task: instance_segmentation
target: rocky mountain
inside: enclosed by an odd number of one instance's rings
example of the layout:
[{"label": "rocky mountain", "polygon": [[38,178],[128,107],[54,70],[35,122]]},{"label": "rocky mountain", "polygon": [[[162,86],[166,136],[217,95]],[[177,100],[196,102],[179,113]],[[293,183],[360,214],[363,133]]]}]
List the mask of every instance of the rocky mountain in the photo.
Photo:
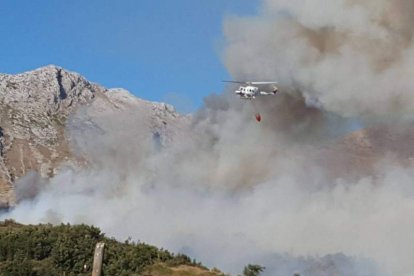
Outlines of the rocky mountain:
[{"label": "rocky mountain", "polygon": [[[183,135],[189,135],[190,117],[178,114],[171,105],[142,100],[123,89],[108,89],[90,82],[80,75],[55,66],[48,66],[32,71],[15,75],[0,74],[0,207],[14,206],[19,200],[18,195],[20,179],[32,171],[38,172],[42,177],[50,177],[56,175],[62,165],[77,167],[88,166],[99,162],[103,156],[108,160],[100,171],[121,169],[120,178],[127,177],[123,175],[123,168],[135,171],[137,166],[134,162],[141,158],[146,158],[145,154],[134,158],[142,144],[137,142],[143,139],[151,139],[155,146],[165,147],[173,140],[186,142],[190,140],[177,140]],[[381,173],[381,162],[389,162],[402,168],[413,166],[414,149],[411,145],[414,138],[414,128],[412,124],[400,125],[384,123],[374,125],[337,138],[322,141],[306,153],[306,158],[323,168],[329,179],[357,180],[367,176],[375,176]],[[309,275],[332,275],[336,275],[341,267],[350,267],[348,260],[341,256],[303,260],[294,258],[290,261],[280,257],[280,263],[290,268],[297,265],[299,260]],[[26,179],[25,192],[30,192],[31,184],[30,179]],[[125,191],[112,188],[109,193],[115,192],[121,194]],[[201,136],[210,131],[208,127],[201,130]],[[187,156],[193,153],[189,151],[178,152]],[[94,156],[94,150],[103,151]],[[125,146],[119,147],[120,143],[129,143]],[[167,159],[167,165],[175,161]],[[158,161],[149,159],[149,163]],[[341,266],[342,262],[348,265]],[[320,271],[330,272],[324,274]]]},{"label": "rocky mountain", "polygon": [[46,177],[54,175],[59,165],[63,163],[77,166],[86,160],[74,155],[69,145],[70,141],[66,132],[70,117],[84,107],[88,108],[88,117],[92,119],[83,123],[93,122],[93,117],[129,110],[137,116],[144,117],[146,131],[158,139],[160,144],[164,144],[174,137],[181,127],[187,124],[188,118],[177,113],[172,106],[162,103],[156,103],[142,100],[122,89],[107,89],[97,84],[90,82],[80,75],[55,66],[47,66],[36,70],[14,75],[0,74],[0,206],[10,206],[16,203],[14,185],[19,178],[31,170],[39,172],[41,176]]}]

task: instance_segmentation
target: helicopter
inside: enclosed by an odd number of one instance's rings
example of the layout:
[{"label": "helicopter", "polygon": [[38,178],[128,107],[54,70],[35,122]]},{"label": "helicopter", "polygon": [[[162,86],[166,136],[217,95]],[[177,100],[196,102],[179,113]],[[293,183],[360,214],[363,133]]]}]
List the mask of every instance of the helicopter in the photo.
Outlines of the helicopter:
[{"label": "helicopter", "polygon": [[[234,83],[238,84],[242,84],[238,89],[233,92],[238,95],[239,95],[241,99],[249,100],[253,100],[258,96],[275,96],[278,91],[277,85],[276,87],[277,82],[271,81],[256,81],[252,82],[238,81],[222,81],[225,82]],[[257,86],[261,86],[263,85],[271,85],[273,90],[269,91],[263,91]],[[257,122],[260,122],[262,118],[260,113],[258,111],[255,115],[255,117]],[[257,109],[255,106],[253,101],[252,102],[252,103],[255,109]]]},{"label": "helicopter", "polygon": [[[264,82],[259,81],[255,82],[235,81],[222,81],[224,82],[242,84],[246,85],[245,86],[241,86],[236,90],[233,92],[238,95],[239,95],[241,99],[252,100],[256,98],[258,96],[264,96],[275,95],[278,91],[277,85],[276,87],[277,82],[271,81],[262,81]],[[261,91],[257,85],[272,85],[272,91]]]}]

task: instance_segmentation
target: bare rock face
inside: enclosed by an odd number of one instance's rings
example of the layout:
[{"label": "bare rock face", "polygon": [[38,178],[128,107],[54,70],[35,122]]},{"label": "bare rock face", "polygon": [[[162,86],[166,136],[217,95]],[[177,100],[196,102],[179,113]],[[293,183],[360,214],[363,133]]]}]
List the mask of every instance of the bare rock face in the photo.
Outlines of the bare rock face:
[{"label": "bare rock face", "polygon": [[88,106],[93,114],[90,116],[95,117],[119,110],[130,110],[138,116],[143,115],[148,116],[148,130],[159,136],[161,143],[166,143],[174,134],[174,123],[179,124],[186,119],[175,112],[171,106],[165,104],[148,102],[137,98],[124,89],[108,89],[88,81],[79,74],[67,71],[57,66],[48,66],[32,71],[15,75],[0,74],[0,207],[15,205],[14,184],[16,180],[30,171],[38,171],[42,177],[49,177],[54,175],[58,166],[63,162],[77,164],[78,160],[72,154],[67,135],[65,134],[68,118],[83,106]]}]

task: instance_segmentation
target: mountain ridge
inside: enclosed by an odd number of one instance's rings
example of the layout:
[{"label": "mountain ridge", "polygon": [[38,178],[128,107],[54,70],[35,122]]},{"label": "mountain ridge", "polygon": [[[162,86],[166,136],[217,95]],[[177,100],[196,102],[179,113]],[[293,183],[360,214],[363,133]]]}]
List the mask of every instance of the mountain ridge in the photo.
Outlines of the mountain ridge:
[{"label": "mountain ridge", "polygon": [[[15,182],[29,171],[39,172],[42,177],[49,177],[55,175],[58,167],[64,163],[75,167],[84,161],[73,155],[67,135],[67,127],[68,119],[76,114],[80,108],[87,107],[92,118],[96,118],[105,114],[115,114],[121,111],[127,111],[148,117],[147,130],[151,133],[157,133],[161,138],[161,143],[167,143],[175,134],[176,125],[187,122],[189,117],[178,114],[171,105],[146,101],[132,95],[129,91],[120,88],[108,89],[98,84],[89,81],[78,73],[72,72],[55,65],[50,65],[15,75],[5,74],[0,74],[0,206],[6,207],[16,204],[15,189]],[[169,127],[170,122],[173,126]]]}]

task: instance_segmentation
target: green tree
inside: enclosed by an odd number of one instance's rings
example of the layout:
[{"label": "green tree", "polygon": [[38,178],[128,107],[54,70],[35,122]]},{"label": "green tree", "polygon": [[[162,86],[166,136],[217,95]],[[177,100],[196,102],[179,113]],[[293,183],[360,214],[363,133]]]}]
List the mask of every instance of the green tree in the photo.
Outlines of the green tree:
[{"label": "green tree", "polygon": [[31,262],[25,259],[23,260],[17,260],[17,259],[10,262],[7,262],[3,268],[0,275],[9,276],[19,275],[24,276],[35,276],[38,274],[37,273],[33,271],[33,268]]},{"label": "green tree", "polygon": [[264,267],[259,265],[249,264],[248,265],[244,267],[243,274],[243,276],[259,276],[261,272],[266,268]]}]

